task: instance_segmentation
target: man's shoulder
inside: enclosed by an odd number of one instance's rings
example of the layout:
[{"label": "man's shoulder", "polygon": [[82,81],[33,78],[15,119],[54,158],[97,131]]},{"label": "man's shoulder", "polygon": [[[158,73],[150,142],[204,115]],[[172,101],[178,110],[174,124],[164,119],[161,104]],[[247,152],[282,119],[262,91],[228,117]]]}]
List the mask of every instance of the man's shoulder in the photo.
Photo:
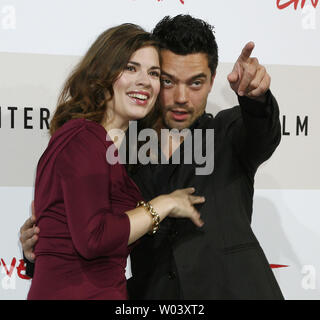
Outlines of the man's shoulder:
[{"label": "man's shoulder", "polygon": [[241,117],[241,109],[239,105],[235,106],[230,108],[224,109],[218,112],[215,116],[215,120],[220,121],[227,122],[231,122]]},{"label": "man's shoulder", "polygon": [[204,129],[213,128],[216,130],[222,129],[226,129],[230,125],[241,118],[242,116],[240,106],[237,106],[226,109],[224,109],[220,111],[214,116],[210,113],[205,113],[205,114],[201,119],[196,127]]}]

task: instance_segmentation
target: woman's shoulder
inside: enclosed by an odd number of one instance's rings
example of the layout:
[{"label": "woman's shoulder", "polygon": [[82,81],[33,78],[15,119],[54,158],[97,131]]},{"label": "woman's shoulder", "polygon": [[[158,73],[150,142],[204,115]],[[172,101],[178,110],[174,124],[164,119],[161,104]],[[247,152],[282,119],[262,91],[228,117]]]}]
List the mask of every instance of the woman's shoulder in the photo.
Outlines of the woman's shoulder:
[{"label": "woman's shoulder", "polygon": [[69,150],[72,146],[77,147],[85,148],[89,151],[97,151],[97,148],[104,150],[109,147],[112,142],[108,138],[106,130],[103,126],[96,122],[82,118],[80,119],[71,119],[58,129],[56,131],[52,136],[48,145],[48,149],[56,151],[57,149],[61,151],[67,149]]},{"label": "woman's shoulder", "polygon": [[59,161],[61,158],[63,162],[68,159],[82,159],[86,157],[89,159],[93,157],[102,157],[105,155],[105,151],[109,143],[106,139],[107,134],[104,128],[100,124],[82,118],[82,119],[71,119],[58,129],[56,131],[52,136],[46,149],[39,161],[39,166],[45,166],[49,163]]},{"label": "woman's shoulder", "polygon": [[102,142],[106,142],[107,133],[103,126],[96,122],[92,121],[82,118],[78,119],[72,119],[67,122],[56,131],[51,138],[49,144],[59,141],[62,143],[66,143],[76,139],[85,140],[82,142],[94,140],[99,140]]}]

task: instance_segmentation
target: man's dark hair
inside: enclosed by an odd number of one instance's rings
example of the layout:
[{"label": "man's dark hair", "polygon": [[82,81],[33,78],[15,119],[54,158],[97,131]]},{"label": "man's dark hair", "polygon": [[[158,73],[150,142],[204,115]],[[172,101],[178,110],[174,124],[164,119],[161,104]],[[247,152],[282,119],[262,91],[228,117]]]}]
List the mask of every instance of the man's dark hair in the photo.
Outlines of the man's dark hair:
[{"label": "man's dark hair", "polygon": [[200,19],[194,18],[189,15],[178,15],[174,17],[166,16],[157,24],[152,32],[153,36],[160,42],[161,49],[166,49],[171,51],[176,54],[185,55],[195,53],[205,53],[208,57],[208,64],[211,71],[212,75],[215,73],[218,63],[218,49],[214,33],[214,27]]}]

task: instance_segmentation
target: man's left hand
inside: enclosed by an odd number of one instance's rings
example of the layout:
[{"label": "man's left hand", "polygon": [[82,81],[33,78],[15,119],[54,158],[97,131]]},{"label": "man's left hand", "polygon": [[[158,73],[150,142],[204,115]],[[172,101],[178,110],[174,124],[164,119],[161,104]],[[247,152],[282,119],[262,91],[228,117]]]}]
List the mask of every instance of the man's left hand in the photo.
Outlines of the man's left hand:
[{"label": "man's left hand", "polygon": [[233,68],[232,72],[228,76],[228,80],[232,89],[240,96],[246,96],[252,99],[260,101],[265,101],[265,93],[269,90],[271,81],[271,77],[266,71],[265,67],[259,64],[258,58],[250,57],[255,45],[252,41],[246,44],[241,53]]}]

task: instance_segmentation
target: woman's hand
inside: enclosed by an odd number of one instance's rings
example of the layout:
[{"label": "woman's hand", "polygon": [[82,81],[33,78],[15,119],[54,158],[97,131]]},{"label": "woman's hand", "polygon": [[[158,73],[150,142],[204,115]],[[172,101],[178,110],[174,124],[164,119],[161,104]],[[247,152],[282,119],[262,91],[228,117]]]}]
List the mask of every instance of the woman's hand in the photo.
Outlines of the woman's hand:
[{"label": "woman's hand", "polygon": [[[194,205],[202,203],[205,201],[204,197],[196,196],[192,195],[195,190],[194,188],[178,189],[170,194],[164,194],[156,197],[150,201],[150,203],[158,215],[161,221],[168,216],[176,218],[189,218],[197,227],[202,227],[204,223],[200,218],[199,212],[195,209]],[[153,224],[153,220],[151,214],[147,212],[146,208],[141,206],[126,212],[130,220],[130,233],[128,243],[129,245],[141,237],[149,231]]]},{"label": "woman's hand", "polygon": [[204,224],[200,217],[200,213],[196,209],[194,206],[196,204],[200,204],[205,202],[205,198],[201,196],[197,196],[191,195],[195,192],[195,188],[187,188],[183,189],[179,189],[173,192],[168,195],[173,201],[173,207],[170,212],[168,216],[176,218],[189,218],[197,226],[201,228]]}]

